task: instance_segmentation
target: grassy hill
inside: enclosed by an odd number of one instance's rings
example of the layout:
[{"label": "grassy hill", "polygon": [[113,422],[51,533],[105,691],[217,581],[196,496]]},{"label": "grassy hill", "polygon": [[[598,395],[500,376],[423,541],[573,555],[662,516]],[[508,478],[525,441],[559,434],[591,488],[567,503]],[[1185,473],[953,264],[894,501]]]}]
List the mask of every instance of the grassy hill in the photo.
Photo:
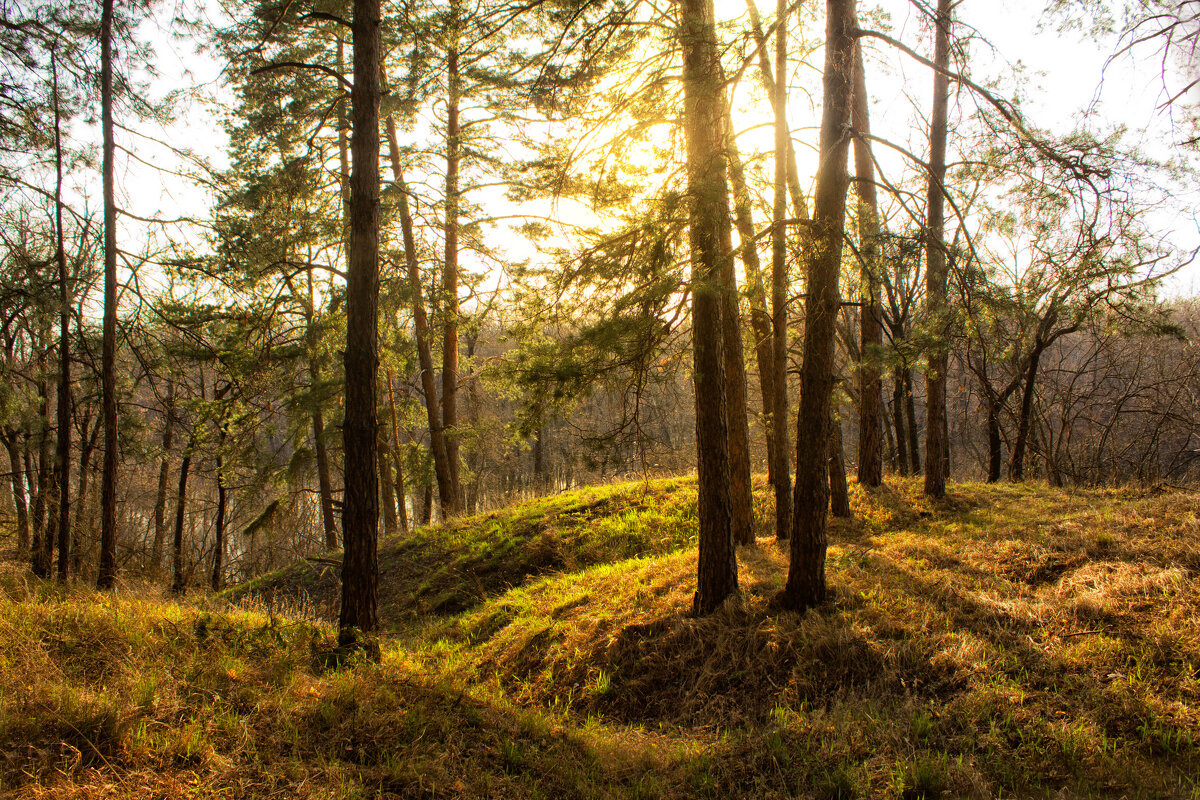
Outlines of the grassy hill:
[{"label": "grassy hill", "polygon": [[1200,795],[1200,689],[1199,494],[1170,491],[1106,490],[1069,492],[1038,486],[955,485],[946,503],[929,503],[914,482],[853,496],[855,520],[833,524],[829,557],[832,602],[802,617],[767,608],[786,573],[787,553],[765,536],[772,509],[765,486],[758,491],[763,539],[739,554],[742,596],[709,619],[688,616],[695,569],[695,483],[678,479],[595,488],[544,499],[381,543],[384,660],[331,670],[323,664],[336,598],[336,557],[311,560],[214,598],[174,603],[123,592],[107,596],[7,577],[0,587],[0,794],[22,797],[448,797],[481,798],[1191,797]]}]

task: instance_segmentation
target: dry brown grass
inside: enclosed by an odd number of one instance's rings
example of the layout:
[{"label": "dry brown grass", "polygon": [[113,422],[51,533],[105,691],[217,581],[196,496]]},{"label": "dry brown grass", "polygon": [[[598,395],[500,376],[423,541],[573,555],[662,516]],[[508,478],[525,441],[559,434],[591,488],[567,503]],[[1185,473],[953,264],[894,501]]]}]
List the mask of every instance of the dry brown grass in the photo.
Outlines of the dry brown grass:
[{"label": "dry brown grass", "polygon": [[[767,537],[740,553],[741,596],[707,619],[689,616],[695,550],[659,547],[638,558],[621,558],[623,542],[646,543],[652,491],[611,489],[602,497],[492,516],[464,536],[465,523],[415,542],[448,577],[420,583],[404,572],[392,576],[391,590],[442,597],[455,575],[467,586],[465,611],[400,615],[383,663],[323,672],[318,657],[329,628],[257,612],[170,604],[129,593],[110,598],[6,578],[0,605],[0,780],[18,797],[756,797],[1197,797],[1200,702],[1200,527],[1196,493],[1111,490],[1069,492],[1036,486],[955,485],[949,502],[931,503],[903,480],[872,494],[854,489],[855,520],[835,523],[828,557],[833,600],[805,616],[771,613],[768,602],[786,574],[787,552]],[[588,557],[547,568],[534,558],[544,539],[591,549]],[[760,486],[759,513],[769,520],[769,494]],[[670,519],[687,520],[688,503],[678,504]],[[662,496],[674,496],[692,484],[675,482]]]}]

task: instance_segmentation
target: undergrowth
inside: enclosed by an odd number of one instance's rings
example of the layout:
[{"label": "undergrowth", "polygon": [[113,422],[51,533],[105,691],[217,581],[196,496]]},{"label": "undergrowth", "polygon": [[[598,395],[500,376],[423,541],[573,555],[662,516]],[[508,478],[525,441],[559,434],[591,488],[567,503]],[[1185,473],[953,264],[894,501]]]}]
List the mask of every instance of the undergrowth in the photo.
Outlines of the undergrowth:
[{"label": "undergrowth", "polygon": [[0,599],[0,780],[13,796],[405,797],[926,798],[943,797],[1195,797],[1200,773],[1200,596],[1193,582],[1200,563],[1200,529],[1194,493],[1126,490],[1064,492],[1040,486],[957,485],[946,502],[932,503],[907,481],[870,494],[854,488],[854,521],[833,524],[829,556],[831,600],[805,616],[767,610],[786,573],[787,548],[766,537],[770,493],[759,485],[760,542],[739,552],[741,595],[710,618],[687,615],[694,583],[694,482],[684,479],[601,488],[549,498],[381,544],[381,601],[389,626],[382,663],[324,669],[332,635],[324,562],[309,562],[222,597],[186,604],[6,579]]}]

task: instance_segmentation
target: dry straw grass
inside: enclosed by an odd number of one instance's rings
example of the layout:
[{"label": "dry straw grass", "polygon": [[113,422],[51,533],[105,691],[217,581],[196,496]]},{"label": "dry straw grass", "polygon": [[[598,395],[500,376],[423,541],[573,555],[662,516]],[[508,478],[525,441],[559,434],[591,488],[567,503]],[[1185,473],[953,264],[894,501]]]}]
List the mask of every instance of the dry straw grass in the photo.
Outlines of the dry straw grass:
[{"label": "dry straw grass", "polygon": [[[392,632],[383,663],[324,671],[328,577],[309,563],[234,594],[276,599],[253,610],[230,608],[224,599],[177,605],[130,592],[111,598],[4,577],[0,611],[0,780],[12,796],[413,797],[1189,797],[1197,795],[1200,682],[1200,595],[1194,585],[1200,552],[1195,493],[1118,490],[1068,492],[1033,486],[956,486],[948,503],[932,504],[908,481],[871,494],[854,489],[855,520],[834,525],[829,556],[832,602],[802,617],[768,610],[786,572],[787,552],[767,537],[740,553],[741,595],[708,619],[688,616],[696,556],[687,532],[694,526],[694,483],[678,480],[600,489],[536,502],[384,545],[385,603]],[[769,493],[760,485],[757,503],[764,530],[771,513]],[[294,606],[280,616],[280,597]]]}]

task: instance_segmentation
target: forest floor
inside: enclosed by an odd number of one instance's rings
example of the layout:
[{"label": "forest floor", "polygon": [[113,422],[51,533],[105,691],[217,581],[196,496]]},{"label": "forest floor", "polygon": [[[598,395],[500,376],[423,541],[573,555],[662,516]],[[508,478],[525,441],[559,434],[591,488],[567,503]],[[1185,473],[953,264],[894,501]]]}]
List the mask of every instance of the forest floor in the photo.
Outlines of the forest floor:
[{"label": "forest floor", "polygon": [[674,479],[584,489],[382,542],[383,663],[328,664],[336,597],[336,557],[309,560],[223,594],[175,602],[131,586],[109,595],[37,582],[13,569],[0,577],[0,795],[7,797],[405,798],[1198,797],[1200,787],[1200,493],[1169,490],[1061,490],[1038,486],[955,484],[945,502],[928,502],[916,481],[896,480],[875,493],[852,487],[853,520],[833,522],[829,553],[830,603],[803,616],[772,612],[768,603],[785,578],[788,554],[767,535],[772,503],[764,486],[756,490],[761,538],[738,554],[742,595],[711,618],[690,617],[695,559],[695,481]]}]

